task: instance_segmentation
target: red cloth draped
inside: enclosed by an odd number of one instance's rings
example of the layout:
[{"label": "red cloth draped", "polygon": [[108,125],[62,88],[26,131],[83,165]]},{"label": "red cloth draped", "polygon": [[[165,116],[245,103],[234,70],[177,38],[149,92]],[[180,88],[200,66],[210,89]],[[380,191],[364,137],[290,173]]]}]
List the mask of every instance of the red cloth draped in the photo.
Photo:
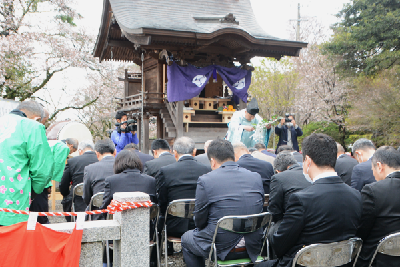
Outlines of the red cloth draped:
[{"label": "red cloth draped", "polygon": [[79,262],[81,247],[81,242],[83,231],[74,229],[72,234],[54,231],[38,223],[35,230],[27,230],[27,222],[23,222],[8,226],[0,227],[0,267],[19,266],[23,267],[27,266],[32,267],[70,267],[79,266]]}]

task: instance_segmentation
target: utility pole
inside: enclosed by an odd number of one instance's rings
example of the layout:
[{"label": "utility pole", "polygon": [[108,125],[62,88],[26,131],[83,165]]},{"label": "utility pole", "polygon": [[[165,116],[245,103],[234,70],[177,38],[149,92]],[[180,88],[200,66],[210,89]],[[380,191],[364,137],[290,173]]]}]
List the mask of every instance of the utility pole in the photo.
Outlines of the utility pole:
[{"label": "utility pole", "polygon": [[296,35],[296,41],[300,41],[300,3],[298,3],[298,13],[297,20]]},{"label": "utility pole", "polygon": [[295,21],[297,22],[296,27],[296,41],[301,41],[300,34],[300,22],[303,21],[307,21],[302,19],[301,20],[300,11],[300,3],[298,3],[298,6],[297,19],[293,20],[289,20],[291,21]]}]

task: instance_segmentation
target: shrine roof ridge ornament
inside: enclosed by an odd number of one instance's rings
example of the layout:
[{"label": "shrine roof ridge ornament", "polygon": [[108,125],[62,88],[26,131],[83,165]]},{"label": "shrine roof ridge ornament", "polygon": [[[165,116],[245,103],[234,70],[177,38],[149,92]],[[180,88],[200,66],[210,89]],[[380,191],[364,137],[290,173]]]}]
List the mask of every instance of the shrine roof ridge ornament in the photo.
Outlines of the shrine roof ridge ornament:
[{"label": "shrine roof ridge ornament", "polygon": [[207,16],[193,16],[193,19],[200,22],[206,22],[213,23],[217,22],[226,23],[233,23],[239,25],[239,20],[238,22],[232,13],[230,13],[224,16],[213,15]]}]

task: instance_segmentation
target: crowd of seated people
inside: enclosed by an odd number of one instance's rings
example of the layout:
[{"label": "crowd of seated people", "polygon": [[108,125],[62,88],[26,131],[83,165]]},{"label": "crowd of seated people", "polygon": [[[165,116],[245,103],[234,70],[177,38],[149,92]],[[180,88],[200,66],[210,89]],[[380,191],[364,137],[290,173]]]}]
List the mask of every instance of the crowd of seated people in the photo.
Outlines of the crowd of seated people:
[{"label": "crowd of seated people", "polygon": [[[115,147],[110,139],[100,140],[94,145],[83,142],[80,156],[75,160],[79,166],[78,174],[71,172],[74,162],[70,161],[64,177],[83,176],[84,190],[83,202],[88,205],[91,197],[98,192],[105,192],[102,209],[108,206],[115,192],[139,191],[148,193],[152,201],[160,206],[159,235],[162,231],[168,204],[176,199],[195,199],[194,220],[167,216],[167,235],[181,238],[183,257],[188,266],[205,266],[205,261],[208,257],[216,223],[222,217],[230,215],[250,215],[268,211],[273,216],[267,235],[270,247],[270,258],[258,266],[292,266],[295,254],[303,247],[311,244],[337,242],[360,236],[364,242],[356,266],[368,266],[380,239],[392,233],[400,232],[400,152],[391,147],[376,148],[370,140],[360,139],[355,142],[352,149],[352,156],[345,154],[344,147],[325,134],[313,134],[303,139],[301,154],[288,146],[281,146],[277,155],[271,156],[263,144],[257,144],[252,152],[241,143],[232,144],[225,140],[208,140],[205,146],[206,153],[202,157],[196,156],[195,142],[186,136],[175,140],[172,149],[166,140],[158,139],[152,143],[151,151],[154,157],[141,152],[135,146],[129,144],[115,157]],[[243,235],[218,230],[216,245],[218,259],[223,260],[249,258],[254,262],[261,251],[263,234],[261,230]],[[378,254],[372,266],[400,266],[400,258]],[[264,207],[264,194],[269,194],[268,208]],[[173,254],[173,245],[168,243],[168,254]],[[71,183],[74,179],[70,178],[63,184]],[[83,210],[78,201],[77,211]],[[153,254],[152,265],[156,264]]]}]

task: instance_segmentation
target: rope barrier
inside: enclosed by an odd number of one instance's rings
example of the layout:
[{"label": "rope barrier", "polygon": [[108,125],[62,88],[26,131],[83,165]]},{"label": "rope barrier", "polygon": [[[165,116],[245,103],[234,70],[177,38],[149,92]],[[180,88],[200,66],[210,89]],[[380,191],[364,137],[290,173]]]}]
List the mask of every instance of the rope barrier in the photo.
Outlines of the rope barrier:
[{"label": "rope barrier", "polygon": [[[100,210],[86,211],[85,212],[86,214],[91,215],[106,213],[114,214],[117,212],[143,207],[149,207],[153,206],[151,201],[139,202],[119,202],[115,200],[111,200],[113,201],[107,207],[107,209]],[[38,212],[38,216],[77,216],[77,214],[82,212]],[[29,215],[29,211],[9,209],[7,208],[0,208],[0,212],[8,212],[18,214]]]}]

